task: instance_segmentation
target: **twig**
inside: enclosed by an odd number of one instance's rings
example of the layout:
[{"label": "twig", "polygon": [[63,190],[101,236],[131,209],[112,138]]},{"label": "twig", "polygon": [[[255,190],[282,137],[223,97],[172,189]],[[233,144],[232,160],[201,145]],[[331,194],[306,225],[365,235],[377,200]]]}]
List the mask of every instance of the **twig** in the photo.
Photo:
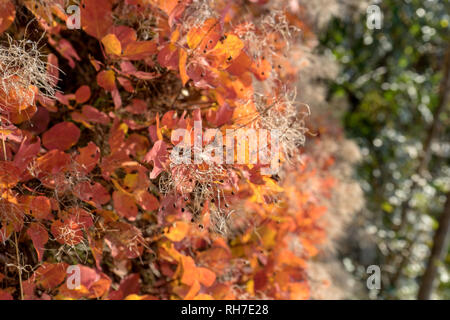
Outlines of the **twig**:
[{"label": "twig", "polygon": [[22,281],[22,271],[21,267],[19,251],[18,246],[17,236],[17,232],[14,232],[15,243],[16,253],[17,265],[19,277],[19,281],[20,291],[21,300],[24,300],[23,286]]}]

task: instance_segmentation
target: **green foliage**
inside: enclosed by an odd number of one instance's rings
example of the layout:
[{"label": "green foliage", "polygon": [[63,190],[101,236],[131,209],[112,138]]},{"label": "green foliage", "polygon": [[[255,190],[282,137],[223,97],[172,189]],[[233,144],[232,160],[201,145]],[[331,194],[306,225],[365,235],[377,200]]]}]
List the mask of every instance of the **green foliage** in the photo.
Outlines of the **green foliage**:
[{"label": "green foliage", "polygon": [[[356,140],[363,150],[364,160],[358,172],[367,196],[367,215],[375,228],[378,248],[378,257],[387,273],[384,279],[384,289],[380,293],[383,298],[415,298],[437,218],[445,200],[443,195],[449,188],[449,111],[448,106],[441,115],[438,137],[432,146],[432,154],[426,175],[418,175],[418,168],[423,152],[422,146],[433,120],[433,114],[438,104],[438,90],[442,77],[443,60],[450,36],[450,1],[388,0],[380,4],[384,17],[382,30],[369,30],[366,26],[365,13],[355,21],[350,18],[335,19],[321,38],[322,50],[330,52],[342,65],[341,75],[330,87],[330,99],[345,95],[349,102],[349,108],[343,118],[348,135]],[[450,298],[449,278],[449,258],[440,269],[440,283],[438,297]],[[401,227],[402,207],[408,202],[407,223]],[[401,265],[402,259],[407,261]]]}]

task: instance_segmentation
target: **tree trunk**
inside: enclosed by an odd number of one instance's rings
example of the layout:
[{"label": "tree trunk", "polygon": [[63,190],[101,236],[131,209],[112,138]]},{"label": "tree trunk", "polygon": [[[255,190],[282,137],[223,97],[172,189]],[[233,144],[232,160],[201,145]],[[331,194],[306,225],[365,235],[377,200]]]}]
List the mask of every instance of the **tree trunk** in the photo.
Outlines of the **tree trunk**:
[{"label": "tree trunk", "polygon": [[429,300],[434,288],[434,284],[437,273],[437,269],[439,264],[445,257],[447,253],[450,239],[450,191],[446,197],[446,203],[442,214],[439,221],[439,226],[434,236],[433,242],[433,246],[421,284],[418,295],[418,299],[423,300]]},{"label": "tree trunk", "polygon": [[[438,93],[438,104],[435,109],[433,115],[433,121],[431,126],[428,130],[428,132],[422,146],[422,153],[419,159],[419,164],[416,172],[421,176],[424,176],[427,170],[431,155],[432,144],[439,132],[440,120],[441,114],[446,110],[448,97],[450,78],[450,44],[446,50],[443,65],[443,74]],[[405,226],[407,213],[410,208],[409,201],[407,200],[402,203],[401,210],[401,222],[397,229],[397,230]],[[414,181],[410,191],[411,196],[418,184]]]}]

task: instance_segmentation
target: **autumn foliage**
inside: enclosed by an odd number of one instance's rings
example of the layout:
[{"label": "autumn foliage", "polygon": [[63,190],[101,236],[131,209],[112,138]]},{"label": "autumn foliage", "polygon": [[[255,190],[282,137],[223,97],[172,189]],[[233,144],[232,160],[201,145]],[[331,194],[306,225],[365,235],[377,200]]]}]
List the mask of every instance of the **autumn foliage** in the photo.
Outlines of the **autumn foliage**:
[{"label": "autumn foliage", "polygon": [[[335,164],[332,155],[319,160],[301,150],[308,129],[305,125],[310,108],[296,99],[297,81],[302,65],[298,63],[308,40],[314,37],[301,15],[293,15],[285,2],[226,0],[85,0],[68,2],[61,0],[3,0],[0,5],[0,31],[4,40],[0,52],[0,143],[0,264],[0,299],[306,299],[311,297],[307,271],[309,260],[316,255],[326,235],[320,219],[327,209],[323,202],[336,184],[329,170]],[[249,128],[280,129],[280,172],[273,175],[261,175],[262,163],[222,164],[205,161],[199,164],[174,164],[169,156],[177,142],[172,139],[174,130],[181,128],[191,132],[195,121],[201,121],[204,130],[214,128],[223,133],[228,129]],[[80,6],[81,30],[69,29],[65,21],[71,17],[63,9],[72,3]],[[81,272],[81,287],[75,290],[67,287],[67,270],[70,265],[79,265]],[[191,135],[183,138],[190,141],[196,138]],[[205,147],[212,141],[202,141]]]}]

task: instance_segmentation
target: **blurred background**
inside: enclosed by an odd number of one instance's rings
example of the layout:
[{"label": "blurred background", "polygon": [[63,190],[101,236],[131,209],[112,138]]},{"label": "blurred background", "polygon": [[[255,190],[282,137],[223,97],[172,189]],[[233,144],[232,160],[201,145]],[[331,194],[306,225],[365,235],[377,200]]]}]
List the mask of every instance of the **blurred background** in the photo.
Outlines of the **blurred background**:
[{"label": "blurred background", "polygon": [[[450,266],[449,243],[450,213],[450,114],[449,110],[450,28],[450,0],[327,1],[320,0],[313,4],[303,3],[305,7],[317,7],[314,18],[318,44],[315,49],[320,57],[330,62],[330,68],[319,63],[323,70],[314,72],[315,83],[323,89],[324,101],[321,113],[332,114],[341,121],[346,138],[355,142],[359,148],[360,158],[354,177],[362,188],[365,203],[349,220],[344,233],[336,241],[334,254],[350,276],[345,285],[345,297],[381,299],[450,299]],[[381,271],[381,290],[370,290],[364,285],[369,264],[379,266]],[[357,189],[350,189],[343,197],[351,203],[359,196]],[[311,94],[308,102],[315,102]]]}]

